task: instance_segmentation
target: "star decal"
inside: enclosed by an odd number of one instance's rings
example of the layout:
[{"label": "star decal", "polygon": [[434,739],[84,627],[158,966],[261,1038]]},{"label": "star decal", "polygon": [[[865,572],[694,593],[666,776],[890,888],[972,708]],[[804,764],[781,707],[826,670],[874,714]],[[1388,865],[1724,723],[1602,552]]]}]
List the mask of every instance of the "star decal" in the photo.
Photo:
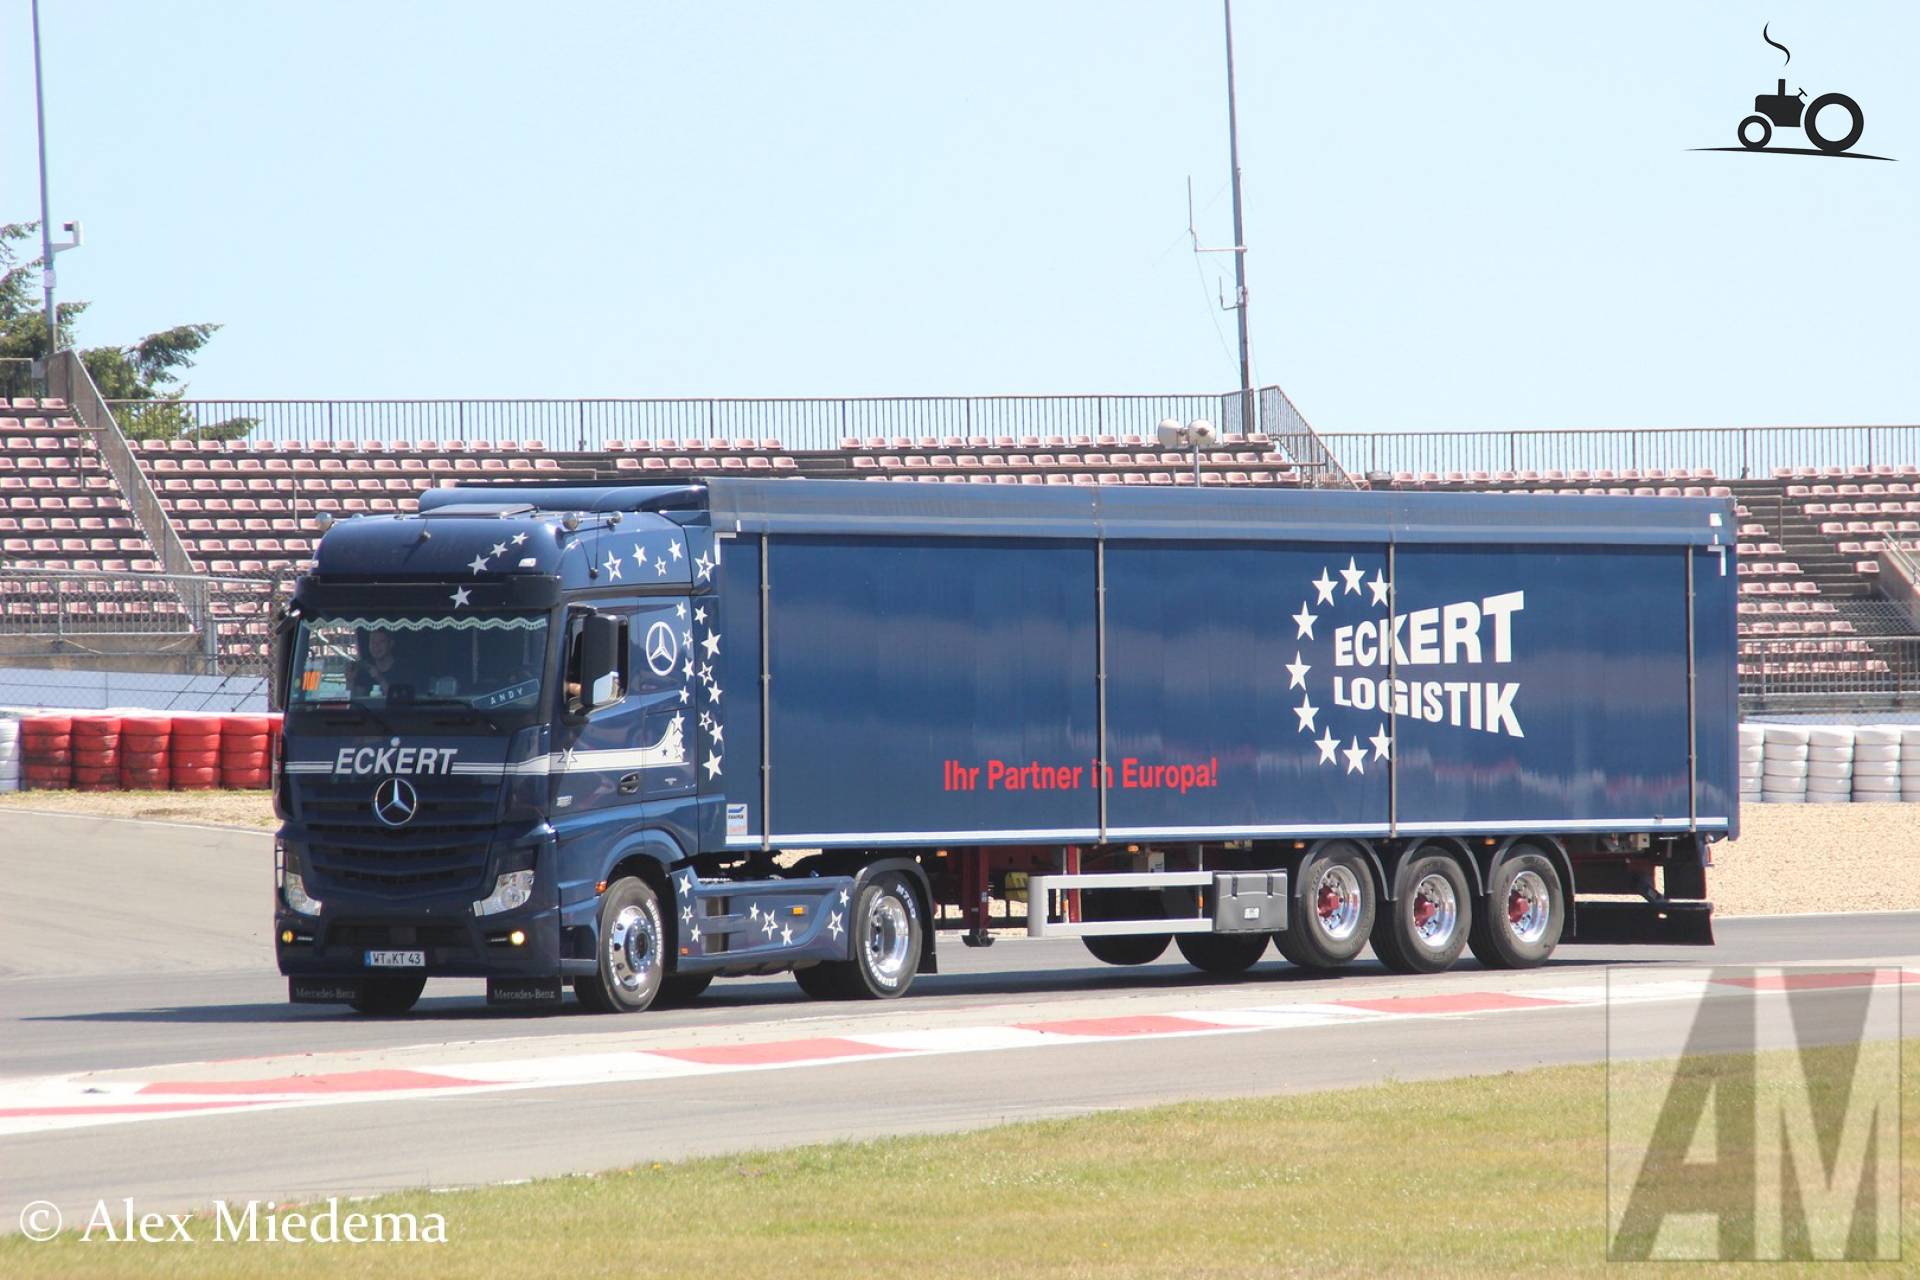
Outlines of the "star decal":
[{"label": "star decal", "polygon": [[486,557],[476,554],[475,558],[470,562],[469,566],[472,572],[476,575],[486,570],[488,566]]},{"label": "star decal", "polygon": [[504,555],[507,549],[507,545],[504,541],[496,544],[489,551],[489,558]]},{"label": "star decal", "polygon": [[682,897],[690,896],[696,881],[694,874],[690,870],[679,879],[679,891]]},{"label": "star decal", "polygon": [[637,542],[632,553],[632,558],[636,564],[637,570],[644,570],[648,564],[648,558],[644,544]]},{"label": "star decal", "polygon": [[1288,689],[1305,687],[1305,677],[1311,666],[1303,662],[1299,651],[1297,649],[1293,662],[1285,665],[1290,677]]},{"label": "star decal", "polygon": [[827,928],[836,941],[843,930],[841,912],[831,912]]},{"label": "star decal", "polygon": [[1315,741],[1315,745],[1320,749],[1320,763],[1337,763],[1336,756],[1339,746],[1338,740],[1331,734],[1330,730],[1323,730],[1323,737]]},{"label": "star decal", "polygon": [[667,565],[665,559],[655,559],[654,566],[657,576],[665,577],[667,571]]},{"label": "star decal", "polygon": [[716,745],[722,745],[724,737],[724,726],[716,722],[712,727],[710,731],[712,742]]},{"label": "star decal", "polygon": [[701,642],[701,646],[706,650],[706,656],[710,659],[716,656],[720,638],[717,633],[709,631]]},{"label": "star decal", "polygon": [[760,914],[756,903],[750,905],[750,918],[757,923]]},{"label": "star decal", "polygon": [[701,932],[697,925],[691,929],[691,940],[694,944],[699,945],[701,938]]},{"label": "star decal", "polygon": [[1344,583],[1342,591],[1346,594],[1359,594],[1364,573],[1358,566],[1354,558],[1350,556],[1349,565],[1345,569],[1338,571]]},{"label": "star decal", "polygon": [[1369,740],[1373,747],[1375,753],[1373,758],[1377,760],[1389,758],[1392,742],[1391,738],[1387,731],[1386,725],[1382,723],[1378,731]]},{"label": "star decal", "polygon": [[615,581],[621,580],[621,570],[620,561],[613,552],[610,550],[604,563],[609,579]]},{"label": "star decal", "polygon": [[767,939],[771,939],[773,937],[777,927],[773,914],[770,911],[764,914],[764,923],[762,931]]},{"label": "star decal", "polygon": [[[695,622],[704,624],[706,618],[706,612],[704,606],[699,606],[695,608],[693,616]],[[684,611],[682,615],[684,618]]]},{"label": "star decal", "polygon": [[469,603],[470,595],[470,589],[463,587],[457,587],[450,597],[453,607],[457,609],[465,606]]},{"label": "star decal", "polygon": [[681,915],[683,923],[690,923],[692,919],[692,909],[690,905],[683,908]]},{"label": "star decal", "polygon": [[1311,703],[1310,697],[1303,693],[1303,702],[1294,709],[1300,721],[1297,732],[1304,732],[1316,726],[1315,717],[1319,709]]},{"label": "star decal", "polygon": [[682,559],[682,552],[679,540],[677,538],[669,542],[669,550],[671,558],[676,562]]},{"label": "star decal", "polygon": [[1367,584],[1372,594],[1372,605],[1383,606],[1388,603],[1391,588],[1382,571],[1376,570],[1375,576]]},{"label": "star decal", "polygon": [[721,700],[722,688],[715,683],[708,686],[708,696],[712,702],[717,703]]},{"label": "star decal", "polygon": [[790,945],[792,940],[792,929],[790,925],[781,927],[781,939],[783,945]]},{"label": "star decal", "polygon": [[840,902],[843,906],[848,904],[850,900],[850,890],[846,888],[842,888],[839,893]]},{"label": "star decal", "polygon": [[678,691],[679,696],[679,700],[682,705],[686,705],[690,699],[690,692],[687,688],[683,687]]},{"label": "star decal", "polygon": [[1347,758],[1347,772],[1364,772],[1364,764],[1367,754],[1365,748],[1360,747],[1358,738],[1355,736],[1350,747],[1341,750],[1341,754]]},{"label": "star decal", "polygon": [[676,617],[683,620],[687,617],[687,608],[685,602],[681,601],[676,606]]},{"label": "star decal", "polygon": [[1317,619],[1317,615],[1310,613],[1303,602],[1299,613],[1292,615],[1291,620],[1295,622],[1297,627],[1296,639],[1302,638],[1313,639],[1313,627]]},{"label": "star decal", "polygon": [[521,546],[527,541],[527,534],[523,531],[514,535],[511,541],[514,546]]},{"label": "star decal", "polygon": [[709,581],[713,567],[713,561],[703,552],[694,562],[697,573],[697,579],[702,582]]},{"label": "star decal", "polygon": [[707,771],[710,780],[720,777],[722,761],[719,756],[710,751],[703,766]]},{"label": "star decal", "polygon": [[1317,593],[1316,603],[1332,604],[1335,584],[1325,567],[1323,567],[1321,577],[1312,581]]}]

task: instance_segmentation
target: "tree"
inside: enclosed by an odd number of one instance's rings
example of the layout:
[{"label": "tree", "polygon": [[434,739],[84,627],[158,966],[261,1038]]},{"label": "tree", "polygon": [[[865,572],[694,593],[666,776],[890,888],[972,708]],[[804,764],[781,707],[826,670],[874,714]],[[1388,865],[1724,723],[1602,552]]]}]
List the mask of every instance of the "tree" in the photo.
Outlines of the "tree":
[{"label": "tree", "polygon": [[[216,324],[185,324],[151,334],[129,346],[81,349],[81,359],[105,400],[146,402],[121,409],[116,416],[125,435],[138,439],[232,439],[245,437],[258,423],[252,418],[235,418],[201,426],[182,403],[186,391],[179,377],[220,327]],[[37,232],[38,223],[0,224],[0,396],[35,395],[30,362],[46,354],[45,306],[35,306],[39,289],[38,259],[20,262],[15,246]],[[75,320],[89,307],[85,301],[59,303],[61,346],[73,345]]]}]

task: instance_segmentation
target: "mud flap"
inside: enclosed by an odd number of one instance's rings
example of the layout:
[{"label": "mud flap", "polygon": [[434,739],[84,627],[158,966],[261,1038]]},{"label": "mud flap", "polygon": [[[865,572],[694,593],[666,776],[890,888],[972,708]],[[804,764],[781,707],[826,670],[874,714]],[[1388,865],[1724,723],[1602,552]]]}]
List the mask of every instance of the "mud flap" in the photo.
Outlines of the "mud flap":
[{"label": "mud flap", "polygon": [[363,989],[358,979],[316,978],[290,977],[289,982],[289,1002],[294,1003],[312,1003],[333,1004],[350,1003],[360,998]]},{"label": "mud flap", "polygon": [[1590,944],[1650,944],[1684,946],[1713,946],[1712,918],[1713,906],[1711,902],[1675,901],[1659,904],[1645,902],[1579,901],[1574,915],[1575,929],[1571,936],[1561,938],[1563,943]]}]

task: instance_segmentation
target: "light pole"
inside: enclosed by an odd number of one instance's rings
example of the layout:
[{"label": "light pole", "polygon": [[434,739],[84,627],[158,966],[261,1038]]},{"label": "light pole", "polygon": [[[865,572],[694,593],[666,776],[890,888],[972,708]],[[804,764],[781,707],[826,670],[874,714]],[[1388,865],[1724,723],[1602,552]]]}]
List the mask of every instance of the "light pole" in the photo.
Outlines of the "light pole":
[{"label": "light pole", "polygon": [[32,0],[31,13],[34,60],[38,159],[40,187],[40,224],[43,246],[41,265],[48,340],[46,361],[48,369],[59,348],[59,337],[56,289],[55,257],[60,252],[77,247],[82,243],[82,231],[78,221],[68,222],[62,228],[73,235],[72,240],[56,245],[52,239],[40,25],[39,0]]}]

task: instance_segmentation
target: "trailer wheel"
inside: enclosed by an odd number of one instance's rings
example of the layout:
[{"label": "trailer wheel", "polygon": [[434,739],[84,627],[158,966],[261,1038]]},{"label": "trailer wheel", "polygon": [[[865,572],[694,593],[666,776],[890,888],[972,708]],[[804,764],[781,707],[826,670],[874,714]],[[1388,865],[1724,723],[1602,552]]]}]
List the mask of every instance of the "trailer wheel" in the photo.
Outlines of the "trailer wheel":
[{"label": "trailer wheel", "polygon": [[712,984],[714,975],[710,973],[692,974],[676,974],[669,974],[663,979],[660,990],[654,1001],[655,1006],[678,1005],[690,1003],[703,994]]},{"label": "trailer wheel", "polygon": [[1332,842],[1308,854],[1293,880],[1289,927],[1275,935],[1275,945],[1288,961],[1303,968],[1328,969],[1342,966],[1354,959],[1368,942],[1376,912],[1376,895],[1371,864],[1364,851],[1350,842]]},{"label": "trailer wheel", "polygon": [[[1159,893],[1151,890],[1087,890],[1082,893],[1083,918],[1089,921],[1132,919],[1150,919],[1164,912]],[[1160,957],[1173,938],[1168,934],[1084,936],[1082,941],[1089,953],[1104,963],[1121,966],[1135,966],[1150,963]]]},{"label": "trailer wheel", "polygon": [[398,1016],[411,1010],[422,993],[426,980],[425,975],[377,974],[364,979],[361,994],[351,1002],[351,1008],[362,1014],[376,1016]]},{"label": "trailer wheel", "polygon": [[[810,995],[809,981],[830,984],[834,995],[843,998],[894,998],[904,994],[912,983],[924,943],[922,916],[918,899],[904,875],[886,872],[864,883],[855,899],[850,937],[853,959],[845,962],[825,962],[808,971],[795,971],[797,980]],[[803,972],[820,974],[817,978],[801,978]]]},{"label": "trailer wheel", "polygon": [[1175,942],[1181,954],[1190,964],[1206,973],[1222,977],[1239,975],[1251,968],[1265,952],[1270,936],[1264,933],[1241,933],[1215,934],[1199,933],[1177,935]]},{"label": "trailer wheel", "polygon": [[1407,974],[1443,972],[1455,962],[1464,948],[1474,915],[1468,881],[1458,863],[1444,853],[1417,853],[1403,862],[1398,873],[1398,893],[1378,914],[1370,938],[1375,954],[1390,971]]},{"label": "trailer wheel", "polygon": [[639,1012],[649,1007],[659,995],[665,974],[662,922],[658,897],[651,887],[637,877],[625,877],[611,885],[603,896],[599,920],[599,949],[596,975],[574,979],[574,990],[584,1007],[596,1012]]},{"label": "trailer wheel", "polygon": [[1507,858],[1495,871],[1482,911],[1476,914],[1468,934],[1468,944],[1476,958],[1489,968],[1532,968],[1544,963],[1559,942],[1566,916],[1564,890],[1550,860],[1538,853],[1526,853]]}]

